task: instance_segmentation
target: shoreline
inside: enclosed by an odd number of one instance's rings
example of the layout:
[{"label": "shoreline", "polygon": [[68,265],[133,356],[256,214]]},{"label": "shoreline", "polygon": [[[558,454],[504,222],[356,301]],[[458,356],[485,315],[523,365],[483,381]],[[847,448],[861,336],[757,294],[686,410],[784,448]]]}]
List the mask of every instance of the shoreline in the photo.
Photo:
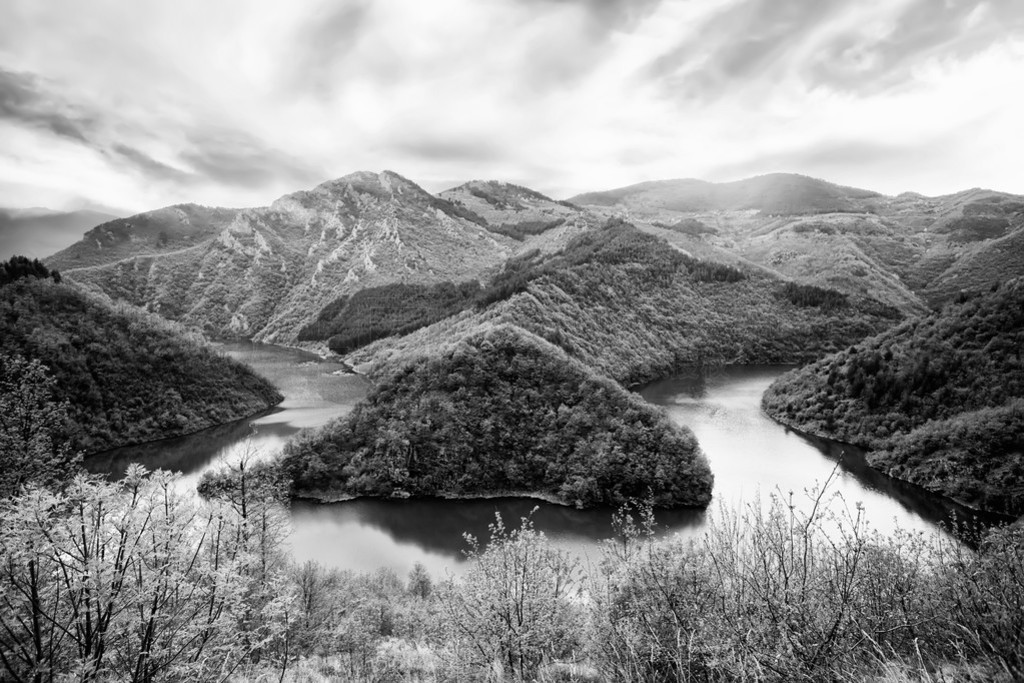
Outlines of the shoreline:
[{"label": "shoreline", "polygon": [[873,466],[867,456],[873,449],[869,447],[839,440],[832,436],[810,429],[800,428],[768,412],[762,406],[761,413],[774,422],[802,437],[809,438],[823,439],[833,443],[855,449],[861,452],[864,465],[877,473],[902,484],[915,487],[932,495],[938,496],[972,512],[979,517],[988,517],[992,519],[989,526],[994,527],[1004,524],[1009,524],[1024,518],[1018,518],[995,511],[981,508],[937,490],[932,489],[915,482],[893,475],[886,471]]},{"label": "shoreline", "polygon": [[132,441],[101,450],[83,453],[82,457],[83,461],[100,457],[122,449],[149,445],[198,435],[204,432],[245,420],[249,420],[270,415],[284,409],[280,407],[285,398],[282,399],[267,407],[227,421],[213,423],[195,430],[141,441]]}]

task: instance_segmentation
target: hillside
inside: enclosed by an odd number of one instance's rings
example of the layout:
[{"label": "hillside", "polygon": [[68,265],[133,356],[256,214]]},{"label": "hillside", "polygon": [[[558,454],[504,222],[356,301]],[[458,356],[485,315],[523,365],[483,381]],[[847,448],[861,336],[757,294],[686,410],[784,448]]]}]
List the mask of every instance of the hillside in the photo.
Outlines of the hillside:
[{"label": "hillside", "polygon": [[976,189],[936,198],[907,193],[892,198],[868,191],[846,188],[803,176],[776,174],[730,183],[714,184],[701,181],[662,181],[573,197],[572,201],[602,215],[622,217],[696,255],[736,259],[805,283],[837,289],[851,295],[868,295],[913,315],[949,301],[962,289],[981,292],[996,282],[1024,275],[1024,265],[1014,247],[1024,228],[1024,196]]},{"label": "hillside", "polygon": [[630,498],[652,496],[654,504],[705,506],[711,499],[712,474],[691,433],[673,426],[660,412],[613,382],[598,376],[549,343],[510,325],[484,328],[430,354],[416,357],[386,373],[350,415],[312,434],[302,435],[286,447],[282,461],[295,495],[329,500],[355,496],[394,496],[417,495],[467,497],[504,493],[536,494],[580,507],[621,503]]},{"label": "hillside", "polygon": [[102,223],[112,220],[115,216],[104,212],[92,210],[58,211],[42,208],[23,209],[11,208],[0,208],[0,259],[5,260],[14,255],[24,255],[36,258],[40,258],[65,248],[81,238],[83,232]]},{"label": "hillside", "polygon": [[[210,210],[205,223],[193,215],[187,222],[194,230],[159,247],[160,233],[167,232],[165,218],[185,209],[174,207],[157,212],[162,217],[142,235],[138,226],[151,218],[148,213],[117,223],[131,226],[128,237],[101,249],[90,246],[91,237],[56,256],[52,263],[72,280],[189,325],[197,326],[218,338],[250,338],[265,342],[294,343],[301,329],[315,321],[324,306],[366,288],[394,284],[420,285],[474,279],[525,247],[518,239],[492,231],[485,219],[462,206],[429,194],[398,174],[360,172],[278,199],[270,207],[240,210]],[[577,210],[554,231],[562,235],[586,228],[585,214]],[[102,225],[96,230],[103,236],[113,229]]]},{"label": "hillside", "polygon": [[175,328],[160,319],[50,280],[26,277],[0,287],[0,358],[20,357],[40,360],[53,376],[70,405],[72,444],[76,450],[92,453],[128,444],[181,435],[255,414],[277,404],[282,398],[271,384],[241,364],[219,355],[199,340],[184,337]]},{"label": "hillside", "polygon": [[772,418],[800,430],[872,448],[868,462],[886,472],[977,507],[1017,515],[1024,514],[1024,421],[1022,414],[1024,394],[1024,279],[1016,279],[991,292],[948,305],[942,312],[911,321],[780,378],[763,396],[763,407]]},{"label": "hillside", "polygon": [[57,268],[67,270],[108,265],[128,258],[178,252],[200,244],[228,226],[237,217],[239,210],[206,207],[194,204],[180,204],[104,222],[85,233],[79,241],[47,258],[47,262]]},{"label": "hillside", "polygon": [[527,188],[497,181],[472,181],[440,193],[439,197],[465,208],[482,219],[481,223],[488,231],[508,236],[519,241],[550,231],[579,215],[579,208],[568,203],[556,201],[540,193]]},{"label": "hillside", "polygon": [[349,354],[348,362],[380,368],[471,333],[482,325],[510,324],[549,340],[586,365],[628,386],[660,377],[689,364],[742,363],[790,363],[810,360],[843,347],[895,324],[901,317],[900,311],[870,298],[847,296],[833,290],[795,284],[756,268],[741,268],[691,257],[661,240],[622,222],[615,221],[574,238],[561,250],[550,254],[528,253],[510,261],[458,314],[399,338],[384,339]]}]

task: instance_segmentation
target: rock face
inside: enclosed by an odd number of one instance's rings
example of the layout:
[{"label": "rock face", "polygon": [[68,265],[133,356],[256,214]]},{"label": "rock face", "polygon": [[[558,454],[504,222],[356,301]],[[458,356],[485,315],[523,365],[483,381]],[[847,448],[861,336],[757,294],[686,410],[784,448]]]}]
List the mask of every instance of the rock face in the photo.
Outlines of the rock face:
[{"label": "rock face", "polygon": [[[315,320],[322,307],[339,297],[369,287],[392,283],[428,283],[465,280],[477,277],[529,245],[488,229],[486,221],[464,208],[430,194],[395,173],[360,172],[278,199],[269,207],[239,210],[172,207],[99,226],[78,243],[47,261],[75,282],[199,328],[216,337],[241,337],[276,343],[293,343],[303,326]],[[579,222],[582,212],[575,211],[572,225],[559,225],[563,232]]]}]

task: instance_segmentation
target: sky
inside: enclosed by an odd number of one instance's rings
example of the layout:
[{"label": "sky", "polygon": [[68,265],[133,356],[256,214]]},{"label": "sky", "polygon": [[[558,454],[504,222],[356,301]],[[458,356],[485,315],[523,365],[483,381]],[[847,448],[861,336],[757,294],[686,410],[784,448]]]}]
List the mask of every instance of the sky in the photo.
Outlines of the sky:
[{"label": "sky", "polygon": [[525,185],[557,198],[650,180],[691,177],[723,182],[770,172],[795,172],[892,194],[910,190],[935,195],[978,186],[1024,194],[1024,2],[1018,0],[259,0],[3,0],[0,9],[0,207],[109,207],[128,213],[186,201],[223,206],[261,206],[284,194],[359,170],[393,170],[434,192],[474,179],[496,179]]}]

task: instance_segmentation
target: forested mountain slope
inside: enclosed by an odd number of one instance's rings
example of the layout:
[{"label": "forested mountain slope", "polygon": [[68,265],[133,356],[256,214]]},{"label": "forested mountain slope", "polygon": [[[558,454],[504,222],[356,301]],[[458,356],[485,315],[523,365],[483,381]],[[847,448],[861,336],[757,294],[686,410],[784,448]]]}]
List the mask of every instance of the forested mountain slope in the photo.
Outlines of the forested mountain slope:
[{"label": "forested mountain slope", "polygon": [[941,312],[911,321],[787,375],[772,385],[762,398],[765,411],[774,418],[797,429],[869,447],[869,463],[883,471],[950,496],[969,505],[1016,515],[1024,513],[1024,279],[1016,279],[990,292],[949,305]]},{"label": "forested mountain slope", "polygon": [[[360,172],[278,199],[270,207],[240,210],[172,207],[96,227],[82,242],[57,255],[52,263],[75,281],[186,324],[197,326],[214,336],[250,338],[267,342],[292,343],[329,303],[365,288],[397,283],[418,285],[474,279],[525,247],[518,236],[509,236],[499,227],[512,220],[508,215],[496,228],[466,207],[429,194],[398,174]],[[548,230],[561,235],[586,228],[586,213],[564,208],[559,224]]]},{"label": "forested mountain slope", "polygon": [[504,493],[533,494],[580,506],[621,503],[630,498],[651,496],[655,504],[705,506],[711,499],[712,474],[691,432],[672,425],[662,413],[608,379],[599,376],[551,344],[513,326],[486,327],[388,370],[351,414],[314,433],[301,436],[286,447],[282,461],[296,495],[330,500],[357,495],[436,495],[462,497]]},{"label": "forested mountain slope", "polygon": [[509,261],[460,313],[405,336],[381,340],[349,355],[349,362],[383,367],[405,355],[419,353],[470,333],[483,324],[514,324],[552,342],[588,366],[628,385],[663,376],[688,363],[774,363],[806,361],[839,349],[892,325],[903,316],[898,310],[867,297],[845,295],[833,290],[794,284],[757,268],[740,268],[694,258],[628,224],[614,221],[572,239],[563,250],[550,254],[528,253]]},{"label": "forested mountain slope", "polygon": [[124,305],[116,305],[96,295],[86,294],[72,286],[30,276],[0,286],[0,362],[16,357],[41,360],[53,377],[70,407],[72,446],[89,454],[122,445],[181,435],[257,413],[278,403],[282,398],[271,384],[241,364],[217,354],[200,340],[185,337],[167,322]]}]

